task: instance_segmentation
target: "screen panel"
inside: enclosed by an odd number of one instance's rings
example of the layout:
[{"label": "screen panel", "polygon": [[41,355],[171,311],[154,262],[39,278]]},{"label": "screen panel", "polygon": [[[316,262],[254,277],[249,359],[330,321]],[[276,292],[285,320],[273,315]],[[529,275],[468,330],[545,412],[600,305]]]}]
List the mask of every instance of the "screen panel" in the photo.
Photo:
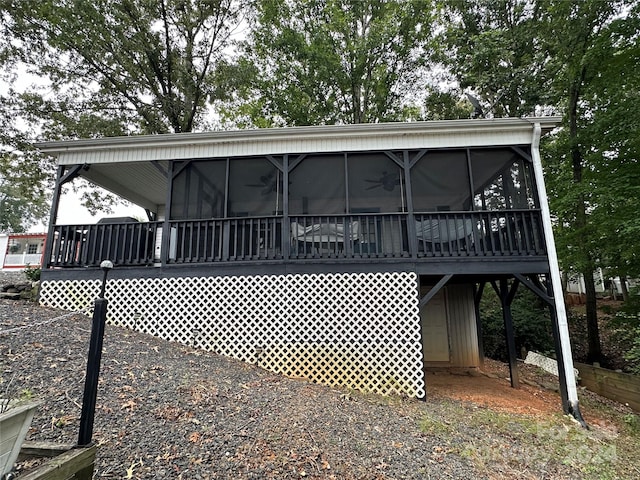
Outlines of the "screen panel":
[{"label": "screen panel", "polygon": [[[224,216],[226,167],[226,160],[215,160],[191,161],[176,177],[173,182],[171,212],[170,210],[170,219],[197,219],[220,218]],[[177,162],[178,166],[183,165]]]},{"label": "screen panel", "polygon": [[403,169],[386,155],[382,153],[371,152],[373,153],[348,154],[349,204],[351,213],[394,213],[406,211],[404,176]]},{"label": "screen panel", "polygon": [[415,212],[452,211],[470,210],[471,206],[470,197],[470,184],[468,174],[466,151],[462,150],[452,150],[430,151],[421,158],[411,170],[411,180],[413,204]]},{"label": "screen panel", "polygon": [[344,214],[346,210],[346,199],[344,154],[321,154],[308,156],[289,173],[289,212],[294,215],[308,214],[319,215]]},{"label": "screen panel", "polygon": [[230,159],[228,217],[260,216],[281,215],[283,202],[283,176],[280,170],[265,158],[257,157],[253,158]]}]

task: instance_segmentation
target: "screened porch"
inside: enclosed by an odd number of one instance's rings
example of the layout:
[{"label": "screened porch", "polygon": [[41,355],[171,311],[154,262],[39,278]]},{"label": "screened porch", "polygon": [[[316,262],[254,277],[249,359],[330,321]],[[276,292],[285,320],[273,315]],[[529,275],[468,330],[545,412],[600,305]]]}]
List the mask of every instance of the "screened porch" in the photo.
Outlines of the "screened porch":
[{"label": "screened porch", "polygon": [[[542,257],[546,255],[539,203],[536,194],[528,146],[464,148],[270,155],[156,162],[156,169],[164,173],[165,180],[142,188],[155,189],[157,198],[166,198],[168,207],[150,213],[150,221],[110,221],[93,225],[54,225],[47,265],[55,268],[95,266],[108,257],[117,265],[140,266],[242,262],[350,261],[369,262],[379,259],[411,259],[427,262],[444,258],[475,259]],[[126,171],[127,164],[95,165],[82,175],[90,179],[92,174],[104,178],[119,169]]]}]

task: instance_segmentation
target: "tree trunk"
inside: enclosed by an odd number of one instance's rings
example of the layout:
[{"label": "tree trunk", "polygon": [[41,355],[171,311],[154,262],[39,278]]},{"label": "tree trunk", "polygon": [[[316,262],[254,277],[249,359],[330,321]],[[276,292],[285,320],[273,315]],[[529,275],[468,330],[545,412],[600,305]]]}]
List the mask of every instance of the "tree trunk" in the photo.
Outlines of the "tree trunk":
[{"label": "tree trunk", "polygon": [[586,303],[586,319],[588,342],[588,348],[587,359],[589,363],[597,362],[602,363],[602,355],[597,314],[596,292],[593,267],[590,261],[582,273],[585,281]]},{"label": "tree trunk", "polygon": [[[601,362],[602,355],[597,315],[596,292],[595,288],[594,275],[595,266],[593,260],[588,241],[577,246],[581,249],[583,263],[582,274],[585,282],[586,304],[586,322],[588,338],[588,350],[587,357],[589,362]],[[585,74],[584,67],[580,75],[569,88],[569,99],[568,110],[570,151],[572,164],[573,180],[575,184],[582,184],[583,158],[578,137],[578,105],[581,87]],[[574,228],[587,236],[588,217],[585,197],[582,192],[578,197],[575,206],[576,218]]]}]

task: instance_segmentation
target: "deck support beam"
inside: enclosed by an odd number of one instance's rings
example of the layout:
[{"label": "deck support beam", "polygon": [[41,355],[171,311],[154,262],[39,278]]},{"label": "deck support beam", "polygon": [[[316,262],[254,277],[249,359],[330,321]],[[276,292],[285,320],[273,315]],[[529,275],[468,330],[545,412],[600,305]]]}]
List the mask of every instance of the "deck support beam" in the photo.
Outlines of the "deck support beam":
[{"label": "deck support beam", "polygon": [[[564,368],[560,368],[565,364],[563,354],[561,337],[558,322],[558,317],[556,313],[556,309],[554,304],[549,304],[549,310],[555,349],[556,353],[556,360],[558,364],[558,371],[559,387],[564,414],[570,414],[571,410],[568,393],[567,384],[567,380]],[[550,295],[552,295],[552,287],[549,281],[547,283],[547,289]]]},{"label": "deck support beam", "polygon": [[48,227],[48,231],[42,265],[44,269],[48,268],[51,261],[54,237],[54,228],[57,220],[60,198],[62,190],[62,186],[77,177],[83,168],[88,168],[86,165],[78,164],[77,165],[63,166],[58,166],[56,180],[53,195]]},{"label": "deck support beam", "polygon": [[482,321],[480,313],[480,304],[486,283],[487,282],[483,282],[478,285],[474,284],[473,288],[474,300],[474,310],[476,325],[476,330],[480,369],[484,368],[484,359],[485,355],[484,350],[483,336]]},{"label": "deck support beam", "polygon": [[562,367],[564,364],[563,354],[561,346],[561,341],[552,289],[548,276],[546,283],[546,290],[542,285],[538,277],[533,276],[529,279],[522,277],[521,282],[535,294],[546,303],[549,308],[550,317],[556,355],[556,360],[558,364],[558,369],[559,387],[563,410],[565,414],[570,414],[570,408],[565,370]]},{"label": "deck support beam", "polygon": [[431,288],[427,294],[419,301],[419,308],[423,307],[440,291],[453,276],[453,274],[449,274],[442,277],[433,288]]},{"label": "deck support beam", "polygon": [[511,306],[519,285],[519,280],[515,279],[510,288],[506,278],[500,280],[499,287],[495,282],[491,282],[492,285],[501,302],[507,347],[509,358],[510,380],[512,388],[519,388],[520,384],[519,379],[519,373],[517,365],[517,361],[515,339],[515,335],[513,325],[513,319],[511,310]]}]

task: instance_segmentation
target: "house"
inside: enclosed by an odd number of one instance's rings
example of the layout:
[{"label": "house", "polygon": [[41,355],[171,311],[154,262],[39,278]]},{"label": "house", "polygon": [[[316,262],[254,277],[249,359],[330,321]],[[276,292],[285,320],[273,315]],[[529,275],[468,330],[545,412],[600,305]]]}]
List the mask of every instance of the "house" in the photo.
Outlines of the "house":
[{"label": "house", "polygon": [[[40,151],[58,157],[58,173],[45,256],[40,301],[45,305],[72,310],[88,307],[99,291],[99,262],[109,258],[116,265],[107,284],[110,322],[254,363],[271,370],[320,382],[383,393],[393,392],[425,397],[425,367],[478,367],[482,362],[481,325],[477,309],[484,288],[495,288],[502,300],[514,387],[518,380],[510,305],[519,285],[529,288],[550,304],[561,374],[562,401],[565,412],[579,413],[565,313],[538,148],[541,135],[557,126],[559,118],[543,117],[305,127],[127,137],[40,143]],[[93,225],[61,225],[56,222],[61,186],[77,177],[86,178],[147,210],[148,221],[106,219]]]},{"label": "house", "polygon": [[[597,267],[594,272],[594,285],[596,293],[603,296],[610,295],[614,296],[622,295],[632,289],[637,287],[637,279],[624,278],[625,288],[622,287],[622,280],[620,276],[609,277],[601,267]],[[586,292],[586,287],[584,277],[581,273],[571,275],[567,275],[566,284],[566,292],[569,294],[576,294],[583,299]]]},{"label": "house", "polygon": [[0,233],[0,268],[3,270],[20,270],[29,267],[40,267],[46,239],[46,233]]}]

